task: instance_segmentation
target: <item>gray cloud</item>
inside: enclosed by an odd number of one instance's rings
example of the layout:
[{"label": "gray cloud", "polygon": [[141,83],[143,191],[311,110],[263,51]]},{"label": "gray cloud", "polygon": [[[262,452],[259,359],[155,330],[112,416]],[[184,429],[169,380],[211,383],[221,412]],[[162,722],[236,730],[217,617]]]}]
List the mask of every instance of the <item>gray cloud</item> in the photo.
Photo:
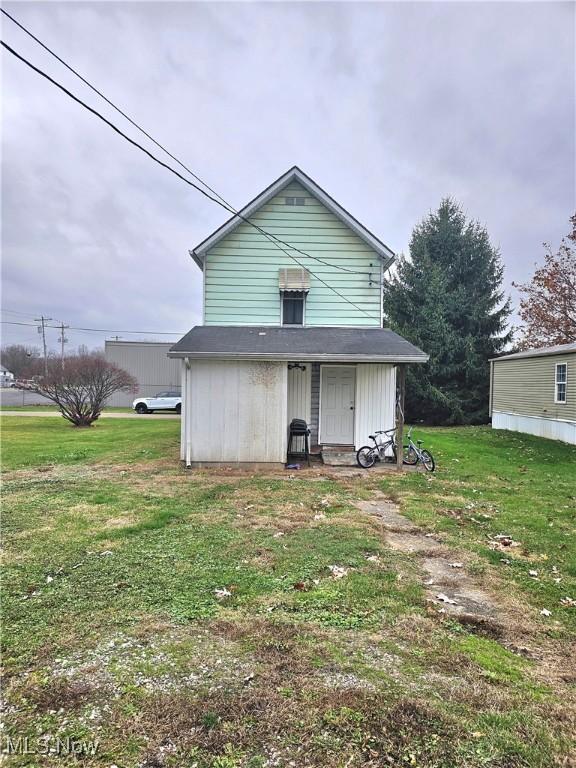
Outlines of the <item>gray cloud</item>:
[{"label": "gray cloud", "polygon": [[[406,250],[413,225],[446,195],[455,196],[471,216],[485,222],[505,261],[507,283],[528,278],[545,239],[557,244],[575,207],[574,5],[570,3],[122,3],[15,3],[5,6],[238,207],[293,164],[298,164],[395,250]],[[184,331],[201,320],[201,276],[186,252],[227,218],[224,212],[154,164],[8,54],[3,54],[3,307],[22,314],[3,314],[3,319],[25,320],[42,312],[74,325],[124,329]],[[6,20],[2,36],[17,49],[138,138],[136,131]],[[35,328],[4,326],[4,341],[34,339]],[[104,334],[70,333],[71,343],[101,344]]]}]

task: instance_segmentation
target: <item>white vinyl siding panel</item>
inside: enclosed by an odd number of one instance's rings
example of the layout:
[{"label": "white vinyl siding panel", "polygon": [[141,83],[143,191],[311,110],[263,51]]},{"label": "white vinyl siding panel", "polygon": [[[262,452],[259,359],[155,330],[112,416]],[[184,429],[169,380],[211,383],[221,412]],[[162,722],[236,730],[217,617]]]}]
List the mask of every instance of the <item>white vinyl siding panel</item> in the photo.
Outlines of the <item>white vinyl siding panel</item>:
[{"label": "white vinyl siding panel", "polygon": [[[281,313],[278,273],[280,268],[295,268],[301,265],[310,271],[310,287],[306,307],[306,326],[340,325],[381,327],[381,263],[378,255],[354,232],[298,183],[291,183],[250,217],[256,224],[282,240],[328,263],[322,263],[293,250],[292,258],[263,235],[246,223],[241,224],[207,252],[205,264],[205,324],[220,325],[279,325]],[[286,206],[283,199],[290,195],[306,197],[305,206]],[[354,272],[345,272],[339,266]]]},{"label": "white vinyl siding panel", "polygon": [[186,459],[186,447],[190,462],[266,462],[285,463],[287,444],[287,363],[230,361],[193,361],[185,376],[187,380],[185,403],[182,454]]},{"label": "white vinyl siding panel", "polygon": [[[576,421],[576,352],[565,355],[552,355],[530,358],[522,358],[494,361],[492,389],[492,411],[497,412],[570,421]],[[567,363],[566,403],[555,403],[556,375],[556,366],[558,362]]]},{"label": "white vinyl siding panel", "polygon": [[306,362],[304,371],[298,368],[293,368],[288,370],[288,409],[287,420],[289,425],[293,418],[304,419],[309,426],[311,419],[311,379],[312,365]]},{"label": "white vinyl siding panel", "polygon": [[507,430],[525,433],[548,439],[561,441],[569,444],[576,445],[576,422],[561,421],[553,419],[506,413],[494,411],[492,415],[492,428],[497,429]]},{"label": "white vinyl siding panel", "polygon": [[396,370],[393,365],[385,364],[359,364],[357,368],[356,383],[355,443],[356,449],[373,443],[368,437],[376,430],[392,429],[395,425],[395,408]]}]

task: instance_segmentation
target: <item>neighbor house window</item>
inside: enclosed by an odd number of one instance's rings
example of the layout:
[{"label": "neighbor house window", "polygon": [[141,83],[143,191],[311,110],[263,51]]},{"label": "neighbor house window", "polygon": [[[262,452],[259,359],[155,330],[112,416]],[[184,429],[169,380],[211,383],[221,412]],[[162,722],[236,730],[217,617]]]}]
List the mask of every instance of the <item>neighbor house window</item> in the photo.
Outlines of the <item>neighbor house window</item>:
[{"label": "neighbor house window", "polygon": [[293,205],[301,206],[305,206],[305,197],[301,196],[290,196],[285,198],[285,204],[295,206]]},{"label": "neighbor house window", "polygon": [[566,403],[567,372],[567,363],[557,363],[555,367],[555,403]]},{"label": "neighbor house window", "polygon": [[282,303],[282,325],[293,325],[302,326],[304,322],[305,301],[306,293],[303,291],[283,291],[281,295]]}]

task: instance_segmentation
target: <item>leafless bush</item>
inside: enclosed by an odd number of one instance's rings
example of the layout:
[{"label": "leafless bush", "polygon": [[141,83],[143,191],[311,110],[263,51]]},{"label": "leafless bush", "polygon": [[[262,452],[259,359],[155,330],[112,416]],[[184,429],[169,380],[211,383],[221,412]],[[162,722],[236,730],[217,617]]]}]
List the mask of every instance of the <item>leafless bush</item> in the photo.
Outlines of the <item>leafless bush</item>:
[{"label": "leafless bush", "polygon": [[136,380],[124,370],[109,362],[100,353],[87,353],[68,357],[63,360],[48,360],[48,375],[37,376],[32,383],[28,384],[25,388],[40,394],[56,404],[64,417],[77,427],[89,427],[99,416],[108,398],[117,391],[134,392],[137,386]]}]

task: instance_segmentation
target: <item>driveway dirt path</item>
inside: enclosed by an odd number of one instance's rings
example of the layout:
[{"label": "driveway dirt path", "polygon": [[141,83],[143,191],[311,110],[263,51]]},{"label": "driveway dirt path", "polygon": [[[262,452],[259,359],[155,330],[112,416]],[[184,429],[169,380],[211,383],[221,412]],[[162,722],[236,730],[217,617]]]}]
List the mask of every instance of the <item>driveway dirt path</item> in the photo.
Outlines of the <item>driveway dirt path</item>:
[{"label": "driveway dirt path", "polygon": [[500,612],[499,607],[495,599],[476,584],[474,579],[468,572],[464,563],[453,552],[431,534],[425,534],[406,517],[400,513],[398,507],[388,499],[379,496],[374,500],[358,502],[357,507],[367,513],[377,516],[381,522],[387,544],[393,549],[419,556],[419,563],[423,576],[423,582],[429,602],[438,607],[439,612],[466,618],[480,623],[486,619],[498,620]]},{"label": "driveway dirt path", "polygon": [[545,682],[564,692],[567,702],[576,710],[573,687],[576,680],[573,661],[576,656],[576,643],[562,643],[555,641],[552,635],[546,637],[529,607],[502,584],[489,576],[474,574],[469,552],[459,552],[445,543],[436,534],[426,533],[400,512],[398,506],[381,492],[376,492],[371,500],[358,501],[356,505],[362,512],[373,515],[379,520],[384,538],[388,546],[399,551],[413,555],[421,573],[421,582],[425,589],[430,612],[452,618],[482,635],[496,639],[505,647],[533,662],[537,676]]}]

